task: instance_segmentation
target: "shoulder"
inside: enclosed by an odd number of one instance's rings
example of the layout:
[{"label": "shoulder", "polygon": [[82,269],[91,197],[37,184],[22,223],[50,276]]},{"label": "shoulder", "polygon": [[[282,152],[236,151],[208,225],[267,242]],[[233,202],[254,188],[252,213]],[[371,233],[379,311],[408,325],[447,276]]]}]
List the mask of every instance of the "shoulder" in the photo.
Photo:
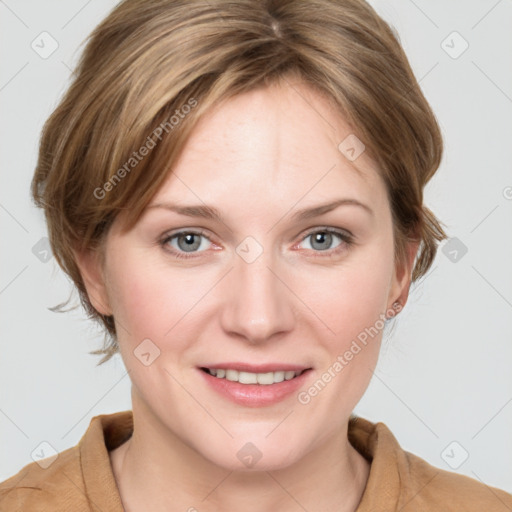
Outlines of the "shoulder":
[{"label": "shoulder", "polygon": [[458,511],[473,512],[490,511],[503,512],[512,510],[512,495],[502,490],[471,477],[435,467],[416,455],[404,450],[400,470],[400,475],[403,480],[402,501],[403,512],[412,511],[419,511],[442,510],[446,512]]},{"label": "shoulder", "polygon": [[349,424],[349,438],[354,447],[371,462],[369,478],[363,498],[361,510],[399,510],[403,512],[432,512],[441,510],[445,512],[512,512],[512,495],[503,490],[488,485],[478,479],[442,469],[432,465],[420,457],[403,449],[387,426],[383,422],[373,423],[361,417],[352,417]]},{"label": "shoulder", "polygon": [[57,454],[56,458],[52,462],[50,458],[27,464],[17,473],[0,483],[0,512],[28,512],[51,511],[58,512],[72,509],[77,512],[90,511],[84,492],[84,485],[81,473],[79,449],[77,445]]},{"label": "shoulder", "polygon": [[62,512],[66,511],[81,512],[91,512],[93,505],[95,510],[123,511],[122,505],[112,470],[108,451],[114,449],[127,439],[133,431],[132,411],[128,410],[115,413],[98,415],[92,418],[87,429],[78,444],[59,453],[53,458],[46,458],[26,465],[19,472],[0,483],[0,512]]}]

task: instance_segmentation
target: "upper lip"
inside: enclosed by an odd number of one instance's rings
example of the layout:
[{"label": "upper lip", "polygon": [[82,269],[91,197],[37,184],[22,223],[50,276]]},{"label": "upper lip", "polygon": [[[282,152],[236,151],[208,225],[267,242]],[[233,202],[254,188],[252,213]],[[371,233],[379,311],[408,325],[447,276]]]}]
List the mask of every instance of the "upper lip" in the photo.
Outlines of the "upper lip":
[{"label": "upper lip", "polygon": [[253,373],[264,373],[280,371],[292,371],[299,372],[310,368],[308,366],[283,363],[252,364],[240,362],[222,362],[218,363],[213,363],[200,366],[203,368],[216,369],[231,369],[239,371],[243,371]]}]

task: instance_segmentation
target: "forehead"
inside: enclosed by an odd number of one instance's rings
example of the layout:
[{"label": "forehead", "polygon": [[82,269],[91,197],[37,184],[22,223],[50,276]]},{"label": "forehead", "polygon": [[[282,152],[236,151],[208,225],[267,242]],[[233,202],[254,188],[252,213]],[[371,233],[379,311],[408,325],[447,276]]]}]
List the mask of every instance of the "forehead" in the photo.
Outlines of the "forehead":
[{"label": "forehead", "polygon": [[[264,199],[267,204],[275,202],[288,205],[299,200],[304,204],[314,200],[339,197],[345,193],[377,203],[382,200],[385,189],[375,164],[364,151],[352,162],[345,151],[359,141],[353,130],[325,97],[301,82],[289,82],[258,89],[227,99],[211,110],[199,121],[184,147],[169,176],[155,196],[155,200],[174,199],[206,202],[239,198],[245,206]],[[359,146],[354,148],[359,152],[363,146]]]}]

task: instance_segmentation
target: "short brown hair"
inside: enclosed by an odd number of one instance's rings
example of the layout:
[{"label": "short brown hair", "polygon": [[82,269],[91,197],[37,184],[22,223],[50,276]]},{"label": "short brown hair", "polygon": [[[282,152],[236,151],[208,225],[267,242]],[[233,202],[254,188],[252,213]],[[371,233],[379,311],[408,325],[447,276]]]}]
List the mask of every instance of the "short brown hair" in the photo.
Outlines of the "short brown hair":
[{"label": "short brown hair", "polygon": [[255,88],[266,86],[293,74],[325,96],[353,128],[378,166],[387,188],[393,219],[396,262],[404,262],[407,240],[421,241],[411,278],[415,281],[426,273],[436,256],[437,243],[448,237],[437,219],[423,203],[423,188],[436,171],[442,158],[443,142],[438,123],[417,82],[395,31],[363,0],[208,0],[124,0],[91,32],[69,88],[44,126],[32,188],[33,199],[45,212],[50,242],[57,262],[76,285],[85,312],[105,327],[105,347],[92,353],[105,354],[99,365],[118,351],[114,318],[97,313],[89,300],[72,248],[99,250],[117,213],[125,212],[127,230],[133,226],[170,171],[193,128],[204,113],[220,101]]}]

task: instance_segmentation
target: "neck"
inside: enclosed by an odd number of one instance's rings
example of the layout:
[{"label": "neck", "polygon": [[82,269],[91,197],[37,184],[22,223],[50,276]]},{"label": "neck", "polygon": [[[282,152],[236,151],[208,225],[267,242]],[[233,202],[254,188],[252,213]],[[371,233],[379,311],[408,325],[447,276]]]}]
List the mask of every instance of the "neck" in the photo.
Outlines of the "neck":
[{"label": "neck", "polygon": [[352,447],[347,437],[348,422],[335,438],[326,439],[324,443],[295,463],[283,469],[268,471],[263,470],[233,471],[217,466],[182,441],[149,413],[140,402],[133,401],[134,432],[131,438],[110,453],[113,471],[126,512],[155,511],[173,511],[206,512],[222,510],[243,510],[247,512],[257,512],[277,509],[284,512],[303,510],[319,510],[343,512],[355,512],[360,501],[369,475],[370,463]]}]

